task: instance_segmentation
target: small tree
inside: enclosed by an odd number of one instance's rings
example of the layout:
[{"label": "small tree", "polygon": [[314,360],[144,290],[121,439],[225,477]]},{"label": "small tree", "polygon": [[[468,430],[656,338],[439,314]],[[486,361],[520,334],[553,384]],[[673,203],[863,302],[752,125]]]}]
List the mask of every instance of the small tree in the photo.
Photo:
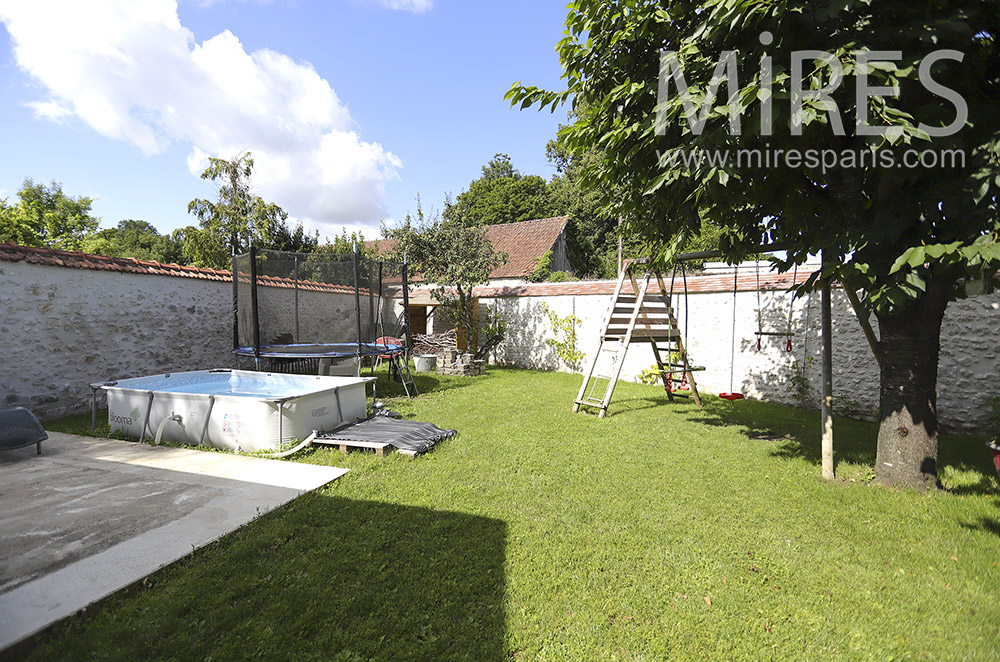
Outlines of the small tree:
[{"label": "small tree", "polygon": [[506,252],[495,252],[483,226],[469,227],[453,221],[442,221],[437,218],[426,219],[418,202],[418,216],[416,224],[408,214],[401,227],[384,231],[387,237],[398,240],[395,252],[400,258],[404,254],[412,266],[413,271],[435,285],[433,295],[460,329],[464,330],[472,351],[478,323],[476,303],[473,293],[474,287],[487,283],[492,271],[507,260]]},{"label": "small tree", "polygon": [[468,189],[457,196],[454,202],[447,200],[442,214],[445,220],[469,225],[489,225],[523,221],[554,216],[556,211],[548,192],[547,183],[542,177],[535,175],[524,175],[515,169],[507,154],[497,154],[482,169],[481,177],[470,182]]},{"label": "small tree", "polygon": [[152,260],[165,263],[183,262],[182,249],[183,244],[172,235],[161,235],[154,226],[144,220],[122,219],[116,227],[102,230],[88,237],[83,242],[81,249],[85,252],[116,257],[131,257],[144,260]]}]

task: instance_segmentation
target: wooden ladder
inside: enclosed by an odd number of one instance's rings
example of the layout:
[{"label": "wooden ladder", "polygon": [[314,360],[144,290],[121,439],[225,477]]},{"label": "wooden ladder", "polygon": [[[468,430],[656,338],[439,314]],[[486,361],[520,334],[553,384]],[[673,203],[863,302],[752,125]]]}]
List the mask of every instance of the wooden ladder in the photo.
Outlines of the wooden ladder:
[{"label": "wooden ladder", "polygon": [[[660,270],[647,269],[641,279],[636,279],[636,268],[648,264],[647,260],[626,262],[618,279],[607,318],[601,334],[599,348],[591,361],[573,407],[573,413],[578,412],[581,406],[597,408],[600,419],[606,415],[629,345],[638,341],[651,344],[657,367],[657,372],[672,403],[675,396],[686,397],[671,390],[671,379],[674,374],[686,375],[691,397],[701,407],[701,401],[693,373],[694,369],[689,363],[682,336],[674,315],[669,295]],[[654,279],[659,292],[652,292],[650,286]],[[604,384],[603,395],[598,399],[599,387]],[[631,293],[625,291],[626,279],[631,287]],[[599,364],[606,373],[597,372]]]}]

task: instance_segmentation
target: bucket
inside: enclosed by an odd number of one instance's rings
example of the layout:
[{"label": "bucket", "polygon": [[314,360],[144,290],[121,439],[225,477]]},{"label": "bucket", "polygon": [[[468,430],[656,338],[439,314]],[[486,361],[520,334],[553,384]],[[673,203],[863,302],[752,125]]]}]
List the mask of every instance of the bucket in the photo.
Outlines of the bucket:
[{"label": "bucket", "polygon": [[993,460],[994,466],[998,474],[998,477],[1000,477],[1000,443],[996,442],[990,442],[986,444],[992,450]]},{"label": "bucket", "polygon": [[424,355],[414,355],[414,362],[415,370],[419,372],[435,372],[437,356],[433,354],[426,354]]}]

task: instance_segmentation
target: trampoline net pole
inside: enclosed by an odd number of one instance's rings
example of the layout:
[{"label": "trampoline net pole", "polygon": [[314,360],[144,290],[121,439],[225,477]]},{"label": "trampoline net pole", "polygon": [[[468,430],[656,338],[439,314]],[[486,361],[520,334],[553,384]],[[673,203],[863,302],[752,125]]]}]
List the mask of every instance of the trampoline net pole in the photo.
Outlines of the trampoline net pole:
[{"label": "trampoline net pole", "polygon": [[408,357],[411,347],[411,334],[408,287],[408,266],[404,259],[401,268],[402,291],[403,297],[403,320],[402,339],[406,356]]},{"label": "trampoline net pole", "polygon": [[359,371],[360,369],[360,359],[362,355],[362,327],[360,306],[359,277],[359,266],[360,258],[356,248],[354,254],[354,286],[357,335],[357,348],[359,363]]},{"label": "trampoline net pole", "polygon": [[251,246],[249,254],[250,266],[251,292],[252,321],[253,329],[255,366],[259,371],[260,365],[260,333],[257,282],[257,255],[255,246]]},{"label": "trampoline net pole", "polygon": [[299,260],[297,254],[294,258],[294,325],[295,329],[294,342],[299,342],[300,336],[299,311]]},{"label": "trampoline net pole", "polygon": [[[239,287],[238,280],[239,269],[238,258],[234,247],[232,258],[232,302],[233,324],[233,348],[235,352],[239,347],[239,336],[238,299],[239,295],[238,291]],[[237,368],[238,366],[238,354],[237,356]]]}]

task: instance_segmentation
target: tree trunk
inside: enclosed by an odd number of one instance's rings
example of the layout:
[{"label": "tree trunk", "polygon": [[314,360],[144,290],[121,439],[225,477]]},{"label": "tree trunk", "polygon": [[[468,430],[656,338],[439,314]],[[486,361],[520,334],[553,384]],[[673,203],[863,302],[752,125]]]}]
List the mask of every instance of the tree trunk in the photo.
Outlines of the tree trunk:
[{"label": "tree trunk", "polygon": [[927,279],[927,291],[919,300],[886,313],[877,313],[881,334],[879,350],[882,359],[880,373],[880,421],[875,472],[876,479],[884,485],[913,487],[921,490],[938,486],[937,472],[938,424],[936,409],[936,388],[941,322],[954,285],[954,279],[938,276]]}]

